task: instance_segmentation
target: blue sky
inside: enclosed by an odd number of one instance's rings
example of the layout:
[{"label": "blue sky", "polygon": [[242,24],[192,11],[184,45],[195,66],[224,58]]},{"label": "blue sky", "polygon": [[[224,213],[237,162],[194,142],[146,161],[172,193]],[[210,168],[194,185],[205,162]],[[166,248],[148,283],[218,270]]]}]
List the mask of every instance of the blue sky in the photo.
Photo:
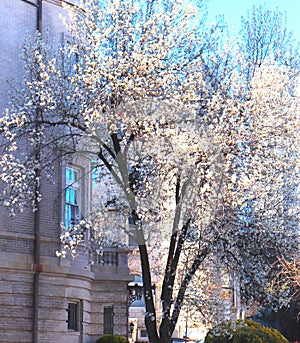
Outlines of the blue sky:
[{"label": "blue sky", "polygon": [[216,15],[220,14],[224,14],[225,20],[230,28],[235,27],[236,31],[238,31],[240,24],[240,17],[243,15],[245,18],[247,15],[247,10],[251,10],[254,4],[257,5],[265,3],[270,9],[275,9],[277,6],[281,12],[286,11],[287,17],[287,26],[289,31],[293,31],[296,39],[300,41],[300,0],[261,0],[263,1],[255,0],[207,0],[208,9],[209,17],[208,21],[213,21]]}]

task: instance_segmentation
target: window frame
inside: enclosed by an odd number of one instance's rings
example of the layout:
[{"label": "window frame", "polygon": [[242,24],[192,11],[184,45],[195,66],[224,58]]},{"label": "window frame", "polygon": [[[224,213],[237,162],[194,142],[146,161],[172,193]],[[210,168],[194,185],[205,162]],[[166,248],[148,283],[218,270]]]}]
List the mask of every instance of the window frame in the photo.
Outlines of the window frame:
[{"label": "window frame", "polygon": [[[67,229],[75,225],[79,224],[82,217],[82,213],[81,209],[82,205],[82,192],[81,173],[81,169],[75,166],[71,165],[67,165],[64,170],[65,181],[65,185],[64,212],[64,219],[63,217],[64,224]],[[72,178],[68,177],[68,173],[74,175]]]},{"label": "window frame", "polygon": [[137,248],[138,246],[137,240],[136,237],[136,227],[134,221],[133,215],[131,213],[128,218],[128,246],[131,248]]},{"label": "window frame", "polygon": [[114,330],[114,306],[104,306],[103,309],[103,334],[113,334]]},{"label": "window frame", "polygon": [[80,330],[80,318],[81,306],[80,301],[72,300],[68,300],[68,305],[66,310],[67,312],[67,318],[66,323],[67,321],[67,327],[68,331],[72,331],[79,332]]},{"label": "window frame", "polygon": [[141,331],[139,332],[140,334],[140,338],[148,338],[147,330],[142,328],[138,331]]}]

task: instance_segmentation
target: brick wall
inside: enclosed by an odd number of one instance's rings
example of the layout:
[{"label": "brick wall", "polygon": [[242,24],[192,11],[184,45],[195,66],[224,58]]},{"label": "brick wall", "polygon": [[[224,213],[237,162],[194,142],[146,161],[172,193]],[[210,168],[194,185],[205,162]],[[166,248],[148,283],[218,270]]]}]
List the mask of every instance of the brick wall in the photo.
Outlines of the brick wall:
[{"label": "brick wall", "polygon": [[32,5],[20,0],[0,0],[0,44],[1,48],[0,61],[0,111],[7,103],[8,98],[7,96],[9,88],[5,81],[9,79],[11,82],[16,78],[20,77],[21,73],[22,61],[18,58],[21,52],[22,44],[24,40],[24,36],[26,32],[30,33],[34,32],[36,25],[35,17],[36,13],[36,9]]}]

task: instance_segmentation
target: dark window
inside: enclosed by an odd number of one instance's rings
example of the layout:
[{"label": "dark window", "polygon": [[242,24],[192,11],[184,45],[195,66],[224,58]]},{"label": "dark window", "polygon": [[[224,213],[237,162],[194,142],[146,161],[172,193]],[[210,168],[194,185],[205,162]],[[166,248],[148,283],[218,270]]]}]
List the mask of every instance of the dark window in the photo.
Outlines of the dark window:
[{"label": "dark window", "polygon": [[108,306],[110,307],[104,307],[104,334],[113,334],[113,306]]},{"label": "dark window", "polygon": [[128,245],[131,247],[136,247],[138,246],[136,236],[136,228],[134,220],[133,215],[130,215],[128,219],[129,223],[128,241]]},{"label": "dark window", "polygon": [[188,228],[186,235],[186,241],[191,243],[193,242],[197,242],[199,240],[199,236],[198,227],[194,225],[194,220],[191,220],[191,221]]},{"label": "dark window", "polygon": [[68,326],[68,330],[71,330],[78,331],[79,325],[79,303],[77,302],[69,302],[67,311],[68,313],[68,321],[67,319]]},{"label": "dark window", "polygon": [[147,332],[147,330],[143,329],[141,329],[140,332],[140,337],[143,338],[147,338],[148,337]]}]

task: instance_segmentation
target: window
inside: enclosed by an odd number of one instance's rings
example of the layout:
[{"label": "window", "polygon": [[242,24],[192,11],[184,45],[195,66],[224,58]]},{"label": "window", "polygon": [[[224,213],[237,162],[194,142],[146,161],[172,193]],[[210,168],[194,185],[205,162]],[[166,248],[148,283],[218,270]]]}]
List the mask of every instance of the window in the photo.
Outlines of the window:
[{"label": "window", "polygon": [[[104,167],[100,167],[95,161],[91,161],[92,169],[91,178],[92,176],[92,184],[93,198],[98,199],[102,204],[108,211],[119,211],[118,204],[119,194],[118,187],[113,179],[111,175],[107,174],[107,172]],[[95,205],[98,206],[98,204]]]},{"label": "window", "polygon": [[194,221],[195,220],[191,220],[191,221],[187,230],[186,237],[186,241],[191,243],[193,242],[197,242],[199,239],[199,231],[197,226],[195,226]]},{"label": "window", "polygon": [[69,302],[67,311],[68,313],[68,318],[67,322],[68,326],[68,330],[79,331],[79,302],[75,302],[75,301],[73,302]]},{"label": "window", "polygon": [[137,247],[138,245],[136,235],[136,228],[134,218],[132,214],[130,214],[128,220],[129,224],[128,241],[128,245],[131,247]]},{"label": "window", "polygon": [[145,240],[142,241],[138,239],[137,225],[135,223],[134,215],[132,214],[130,214],[128,218],[128,246],[132,248],[133,249],[137,248],[139,245],[140,244],[144,244],[145,241],[146,241],[149,247],[150,245],[151,247],[151,230],[149,230],[149,226],[147,231],[146,232],[147,226],[145,225],[144,235],[145,233]]},{"label": "window", "polygon": [[104,307],[104,334],[113,334],[113,315],[114,317],[113,310],[113,306],[108,306],[110,307]]},{"label": "window", "polygon": [[143,338],[147,338],[148,337],[147,332],[147,330],[145,329],[141,329],[140,332],[140,337]]},{"label": "window", "polygon": [[65,203],[65,224],[66,228],[73,226],[78,224],[81,218],[80,211],[80,181],[79,183],[80,176],[80,171],[67,165],[66,170],[66,180]]}]

